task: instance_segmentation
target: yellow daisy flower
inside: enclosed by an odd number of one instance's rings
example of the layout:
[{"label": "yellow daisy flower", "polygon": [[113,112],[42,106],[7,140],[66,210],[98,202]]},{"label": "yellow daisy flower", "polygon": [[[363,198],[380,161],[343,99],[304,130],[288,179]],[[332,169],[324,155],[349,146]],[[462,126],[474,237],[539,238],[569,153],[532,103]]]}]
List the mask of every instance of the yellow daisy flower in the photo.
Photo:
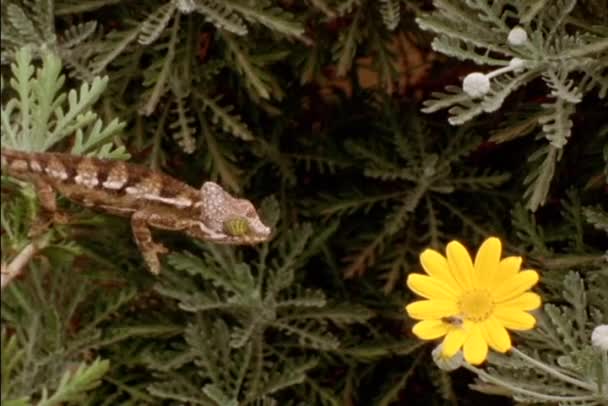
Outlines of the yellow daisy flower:
[{"label": "yellow daisy flower", "polygon": [[522,259],[514,256],[501,259],[501,243],[498,238],[490,237],[484,241],[478,251],[473,264],[467,249],[457,241],[450,242],[446,248],[446,257],[431,249],[426,249],[419,257],[426,274],[408,274],[407,285],[412,291],[426,299],[414,302],[406,306],[406,310],[410,317],[419,321],[413,326],[413,333],[421,339],[430,340],[445,336],[442,345],[442,355],[451,359],[462,347],[465,360],[474,366],[481,363],[487,358],[488,346],[502,354],[511,348],[511,341],[507,330],[528,330],[534,327],[536,320],[528,311],[538,308],[541,304],[540,296],[527,291],[538,282],[539,276],[535,270],[520,270]]}]

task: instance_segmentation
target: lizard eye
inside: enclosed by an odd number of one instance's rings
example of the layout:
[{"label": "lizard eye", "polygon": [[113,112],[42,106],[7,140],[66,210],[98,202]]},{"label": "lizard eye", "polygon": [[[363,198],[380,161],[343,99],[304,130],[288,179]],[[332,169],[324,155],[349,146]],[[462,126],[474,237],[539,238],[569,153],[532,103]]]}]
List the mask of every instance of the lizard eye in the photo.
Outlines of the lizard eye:
[{"label": "lizard eye", "polygon": [[233,217],[228,219],[223,222],[223,228],[225,233],[231,236],[243,236],[247,234],[250,230],[249,223],[247,219],[243,217]]}]

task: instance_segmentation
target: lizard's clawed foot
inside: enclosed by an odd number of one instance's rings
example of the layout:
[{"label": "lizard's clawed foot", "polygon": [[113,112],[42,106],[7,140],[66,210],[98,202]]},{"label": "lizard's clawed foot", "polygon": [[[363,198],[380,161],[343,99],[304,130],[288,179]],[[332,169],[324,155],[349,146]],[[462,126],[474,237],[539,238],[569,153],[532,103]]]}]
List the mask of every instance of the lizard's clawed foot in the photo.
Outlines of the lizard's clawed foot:
[{"label": "lizard's clawed foot", "polygon": [[156,254],[165,254],[169,252],[169,250],[162,244],[158,243],[154,243],[151,248]]},{"label": "lizard's clawed foot", "polygon": [[54,224],[58,224],[63,225],[69,224],[70,220],[70,216],[66,213],[60,212],[54,212],[52,217],[52,221]]},{"label": "lizard's clawed foot", "polygon": [[46,232],[50,227],[52,223],[52,220],[47,218],[37,218],[32,224],[27,234],[28,238],[35,238],[40,236]]},{"label": "lizard's clawed foot", "polygon": [[160,255],[168,253],[169,251],[164,245],[156,243],[150,243],[142,250],[142,254],[148,266],[149,270],[152,274],[157,275],[160,273],[161,267],[159,256]]},{"label": "lizard's clawed foot", "polygon": [[29,232],[28,233],[28,237],[34,237],[39,236],[45,232],[53,225],[65,225],[70,223],[70,216],[66,213],[55,211],[51,213],[46,212],[42,212],[38,218],[34,221]]}]

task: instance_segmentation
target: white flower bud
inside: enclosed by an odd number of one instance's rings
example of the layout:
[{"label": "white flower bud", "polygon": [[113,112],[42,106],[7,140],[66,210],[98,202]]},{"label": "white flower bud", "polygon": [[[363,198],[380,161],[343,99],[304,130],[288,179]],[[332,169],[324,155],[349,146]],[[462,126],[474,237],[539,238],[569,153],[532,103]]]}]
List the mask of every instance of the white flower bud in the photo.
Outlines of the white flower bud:
[{"label": "white flower bud", "polygon": [[523,71],[525,66],[525,62],[524,60],[520,58],[515,57],[510,60],[509,65],[513,70],[513,71],[517,73]]},{"label": "white flower bud", "polygon": [[509,32],[507,40],[508,40],[508,43],[514,46],[518,46],[522,45],[527,42],[528,38],[526,31],[521,27],[520,26],[516,26]]},{"label": "white flower bud", "polygon": [[604,324],[605,325],[599,325],[595,327],[592,333],[591,337],[591,341],[593,346],[605,351],[608,351],[608,325]]},{"label": "white flower bud", "polygon": [[447,372],[455,370],[461,367],[465,363],[463,355],[462,350],[458,351],[454,356],[450,358],[446,358],[442,353],[442,344],[439,344],[433,349],[432,354],[433,361],[434,361],[438,368]]},{"label": "white flower bud", "polygon": [[175,4],[179,11],[185,14],[190,14],[196,7],[196,5],[193,0],[177,0]]},{"label": "white flower bud", "polygon": [[463,90],[470,96],[474,98],[478,98],[484,96],[489,92],[490,88],[490,80],[484,73],[475,72],[466,76],[463,81]]}]

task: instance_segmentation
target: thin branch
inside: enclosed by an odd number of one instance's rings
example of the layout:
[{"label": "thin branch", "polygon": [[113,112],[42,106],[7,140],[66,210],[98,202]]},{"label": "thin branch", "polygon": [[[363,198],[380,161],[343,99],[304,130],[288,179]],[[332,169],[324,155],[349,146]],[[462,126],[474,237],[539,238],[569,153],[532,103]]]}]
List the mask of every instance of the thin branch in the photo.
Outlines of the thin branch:
[{"label": "thin branch", "polygon": [[20,275],[34,256],[48,245],[51,239],[51,233],[48,232],[39,238],[34,240],[24,247],[18,255],[7,265],[3,263],[1,265],[1,272],[0,289],[4,289],[12,280]]}]

